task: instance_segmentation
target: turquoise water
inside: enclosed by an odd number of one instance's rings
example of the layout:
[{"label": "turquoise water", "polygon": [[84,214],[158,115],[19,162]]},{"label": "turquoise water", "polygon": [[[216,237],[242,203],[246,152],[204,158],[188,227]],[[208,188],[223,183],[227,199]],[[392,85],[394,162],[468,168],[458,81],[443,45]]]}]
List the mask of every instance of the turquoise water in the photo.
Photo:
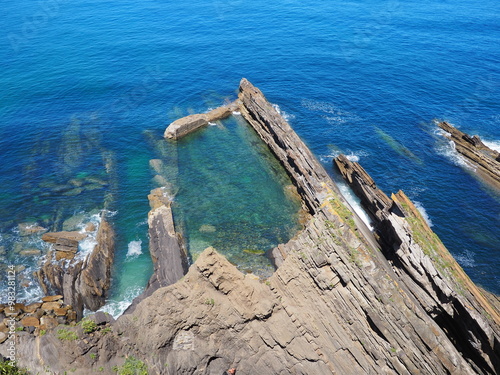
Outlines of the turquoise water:
[{"label": "turquoise water", "polygon": [[213,246],[241,269],[267,278],[275,270],[265,253],[279,244],[287,242],[299,229],[300,200],[289,193],[293,185],[281,166],[249,125],[239,116],[235,116],[190,135],[178,141],[178,155],[179,189],[174,201],[174,217],[186,238],[189,251],[193,261],[207,246]]},{"label": "turquoise water", "polygon": [[[0,147],[2,155],[0,166],[0,261],[3,266],[10,263],[28,267],[20,277],[26,286],[38,256],[20,256],[18,251],[35,248],[46,252],[38,237],[20,238],[17,224],[30,221],[49,227],[79,215],[88,218],[105,206],[117,230],[117,259],[114,275],[112,299],[115,308],[143,287],[150,275],[146,218],[149,210],[147,195],[156,186],[149,165],[149,159],[175,155],[175,151],[158,143],[167,124],[186,114],[206,111],[236,97],[235,91],[242,76],[248,78],[288,115],[290,123],[334,177],[338,178],[331,165],[332,157],[341,151],[358,160],[386,193],[402,189],[426,211],[434,229],[474,281],[500,294],[500,196],[477,180],[439,133],[432,119],[446,119],[467,133],[477,134],[496,147],[500,147],[500,66],[500,18],[497,0],[418,1],[375,0],[323,2],[286,0],[275,2],[232,0],[177,2],[115,0],[111,2],[49,0],[38,2],[22,0],[15,3],[3,1],[0,38]],[[215,243],[221,226],[218,216],[209,218],[216,232],[199,232],[204,220],[186,211],[190,239]],[[264,233],[258,241],[274,244],[284,233]],[[221,129],[211,127],[192,137],[210,137]],[[190,181],[189,169],[180,169],[178,179]],[[257,215],[249,225],[260,232],[259,221],[267,223]],[[36,284],[19,292],[37,295]],[[72,179],[83,180],[85,189],[79,191]],[[183,193],[178,193],[179,209],[192,206],[182,203]],[[227,230],[239,236],[239,223]],[[226,150],[230,161],[234,149]]]}]

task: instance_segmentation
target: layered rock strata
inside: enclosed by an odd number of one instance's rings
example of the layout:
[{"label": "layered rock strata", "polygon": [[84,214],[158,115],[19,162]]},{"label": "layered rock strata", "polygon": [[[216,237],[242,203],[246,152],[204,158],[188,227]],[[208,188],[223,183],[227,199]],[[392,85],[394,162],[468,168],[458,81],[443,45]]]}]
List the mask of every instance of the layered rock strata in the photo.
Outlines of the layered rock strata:
[{"label": "layered rock strata", "polygon": [[[286,122],[267,101],[260,91],[243,79],[240,86],[240,111],[282,163],[296,186],[311,217],[304,229],[291,240],[274,250],[282,264],[265,283],[250,274],[245,275],[212,248],[204,251],[182,279],[167,287],[160,287],[112,324],[110,334],[88,337],[76,327],[68,329],[78,335],[79,340],[60,343],[52,331],[39,338],[21,336],[19,346],[21,363],[38,372],[50,365],[52,371],[62,373],[70,368],[76,374],[88,374],[95,370],[105,374],[115,373],[111,366],[123,364],[125,355],[143,361],[150,374],[218,374],[230,367],[236,367],[238,375],[265,374],[491,374],[500,372],[495,358],[499,349],[497,318],[486,313],[487,300],[468,299],[469,316],[476,318],[477,324],[467,321],[473,332],[462,338],[468,342],[476,336],[475,349],[480,358],[473,357],[471,349],[462,347],[452,331],[463,332],[458,319],[436,319],[445,312],[451,316],[455,307],[460,316],[468,317],[454,301],[446,307],[439,296],[430,295],[427,285],[407,281],[433,268],[421,265],[436,262],[436,258],[419,253],[416,246],[403,247],[408,257],[406,267],[395,267],[386,257],[372,234],[360,221],[339,193],[326,172]],[[433,271],[429,276],[450,301],[458,294],[455,284]],[[402,231],[383,241],[397,247],[399,239],[409,236],[416,243],[418,228],[403,224],[396,227]],[[398,217],[403,217],[406,201],[401,200]],[[389,200],[380,197],[379,206]],[[436,314],[426,309],[436,306]],[[52,353],[59,353],[57,362]],[[487,311],[498,313],[490,306]],[[86,353],[96,353],[93,358]]]},{"label": "layered rock strata", "polygon": [[148,215],[148,219],[149,247],[154,267],[154,271],[148,283],[144,292],[134,300],[132,305],[127,309],[127,313],[133,312],[139,302],[150,295],[159,288],[173,284],[183,277],[186,273],[188,269],[188,261],[186,249],[184,248],[182,237],[176,230],[171,207],[171,197],[166,188],[158,188],[151,191],[148,197],[151,209]]},{"label": "layered rock strata", "polygon": [[[87,235],[71,232],[48,233],[43,236],[46,241],[55,243],[54,258],[50,252],[46,261],[37,273],[39,281],[46,295],[53,293],[64,295],[64,303],[73,307],[77,314],[78,320],[82,318],[84,308],[95,311],[104,305],[107,291],[110,287],[111,279],[111,269],[114,256],[114,231],[112,226],[102,214],[96,237],[96,244],[90,254],[83,259],[74,258],[78,247],[78,237],[81,241]],[[73,254],[71,258],[57,256],[61,252],[68,252]],[[63,238],[64,246],[70,250],[61,250],[61,246],[57,247]]]},{"label": "layered rock strata", "polygon": [[500,153],[486,146],[477,135],[471,136],[462,132],[446,122],[441,122],[437,125],[446,132],[446,136],[452,141],[454,142],[456,151],[465,157],[474,167],[478,175],[490,184],[500,191]]},{"label": "layered rock strata", "polygon": [[395,272],[420,304],[434,321],[438,323],[450,340],[477,372],[493,373],[500,368],[500,352],[498,346],[500,342],[500,317],[498,310],[485,293],[472,282],[431,229],[413,204],[401,190],[389,198],[377,187],[372,179],[358,163],[349,161],[344,155],[339,155],[334,161],[343,176],[360,199],[362,204],[372,218],[383,251],[389,260]]}]

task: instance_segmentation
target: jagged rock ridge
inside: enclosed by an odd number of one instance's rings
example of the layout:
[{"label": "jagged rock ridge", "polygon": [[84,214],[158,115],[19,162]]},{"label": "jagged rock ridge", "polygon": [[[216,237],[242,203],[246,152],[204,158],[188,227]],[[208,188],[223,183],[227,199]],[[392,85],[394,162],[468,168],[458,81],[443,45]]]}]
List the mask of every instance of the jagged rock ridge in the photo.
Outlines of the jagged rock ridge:
[{"label": "jagged rock ridge", "polygon": [[488,183],[500,191],[500,153],[486,146],[477,135],[471,136],[458,130],[447,122],[443,121],[437,125],[446,132],[446,136],[454,143],[456,151],[465,157],[468,162],[472,163],[477,174]]}]

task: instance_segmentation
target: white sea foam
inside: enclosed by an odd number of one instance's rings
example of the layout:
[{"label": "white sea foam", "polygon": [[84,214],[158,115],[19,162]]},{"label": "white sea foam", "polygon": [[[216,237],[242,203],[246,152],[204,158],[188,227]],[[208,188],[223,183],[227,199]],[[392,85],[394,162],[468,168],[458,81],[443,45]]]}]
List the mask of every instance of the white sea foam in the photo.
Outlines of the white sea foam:
[{"label": "white sea foam", "polygon": [[122,315],[125,310],[130,306],[135,298],[143,291],[143,287],[136,286],[132,286],[126,289],[122,299],[118,300],[116,299],[112,299],[108,300],[104,306],[98,311],[100,311],[108,313],[114,317],[115,319]]},{"label": "white sea foam", "polygon": [[295,116],[287,113],[280,108],[279,105],[276,104],[272,104],[273,108],[288,122],[289,122],[295,118]]},{"label": "white sea foam", "polygon": [[[366,151],[353,151],[347,150],[347,151],[344,155],[352,162],[359,162],[359,161],[361,157],[365,157],[369,155]],[[329,154],[319,156],[320,161],[324,163],[331,163],[334,158],[335,158],[342,153],[339,151],[333,151]]]},{"label": "white sea foam", "polygon": [[217,123],[213,122],[208,121],[210,122],[207,123],[211,126],[217,126]]},{"label": "white sea foam", "polygon": [[496,150],[494,151],[500,152],[500,141],[496,140],[491,141],[489,140],[485,140],[481,138],[482,142],[488,147],[491,149]]},{"label": "white sea foam", "polygon": [[[76,262],[84,259],[92,252],[94,248],[97,244],[96,235],[97,237],[97,230],[101,222],[101,213],[97,213],[92,215],[86,220],[82,221],[79,232],[87,234],[87,236],[84,240],[79,243],[78,251],[73,261]],[[86,232],[86,226],[90,223],[94,224],[95,230],[92,232]]]},{"label": "white sea foam", "polygon": [[135,258],[142,254],[142,250],[141,248],[142,242],[141,240],[137,240],[135,241],[131,241],[128,245],[127,259],[128,258]]},{"label": "white sea foam", "polygon": [[461,155],[456,151],[456,147],[454,142],[450,140],[444,140],[439,142],[436,148],[436,152],[440,155],[443,156],[452,162],[454,165],[466,168],[475,172],[475,168]]},{"label": "white sea foam", "polygon": [[430,227],[434,226],[429,216],[422,203],[418,201],[413,201],[413,202],[415,206],[419,211],[422,216],[428,225]]},{"label": "white sea foam", "polygon": [[305,99],[301,101],[302,106],[312,111],[323,112],[324,114],[322,117],[330,124],[334,125],[341,124],[351,121],[357,121],[361,118],[355,114],[353,114],[338,107],[332,103],[317,101],[315,100]]},{"label": "white sea foam", "polygon": [[459,255],[455,255],[455,258],[459,264],[463,267],[475,267],[475,264],[474,253],[468,250],[466,250]]},{"label": "white sea foam", "polygon": [[233,111],[232,114],[238,116],[242,115],[241,114],[241,112],[237,111]]},{"label": "white sea foam", "polygon": [[346,183],[342,182],[338,182],[337,184],[341,193],[348,202],[352,208],[361,219],[367,226],[370,230],[374,230],[370,219],[368,215],[361,205],[360,200],[353,192]]}]

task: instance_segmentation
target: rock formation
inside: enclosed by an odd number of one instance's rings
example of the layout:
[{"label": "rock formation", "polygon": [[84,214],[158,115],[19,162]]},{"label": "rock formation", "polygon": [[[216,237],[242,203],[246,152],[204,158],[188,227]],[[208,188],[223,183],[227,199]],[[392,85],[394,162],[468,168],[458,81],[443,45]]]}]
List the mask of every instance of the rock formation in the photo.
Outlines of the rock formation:
[{"label": "rock formation", "polygon": [[176,230],[171,208],[171,201],[167,189],[163,188],[158,188],[151,191],[151,193],[148,197],[150,203],[151,209],[148,215],[149,239],[149,247],[154,267],[154,271],[148,283],[144,292],[134,300],[132,305],[127,309],[127,313],[133,312],[139,302],[150,295],[159,288],[174,284],[186,274],[188,267],[187,253],[183,245],[182,237]]},{"label": "rock formation", "polygon": [[[402,193],[390,199],[375,191],[374,218],[380,217],[379,242],[354,213],[324,169],[304,144],[258,89],[244,79],[241,83],[239,97],[241,113],[285,167],[311,216],[304,229],[288,242],[273,250],[279,269],[265,282],[250,274],[245,275],[212,248],[205,249],[183,278],[171,285],[158,288],[110,325],[108,334],[99,330],[87,335],[78,327],[68,328],[79,340],[61,342],[53,331],[39,338],[24,334],[19,337],[18,351],[21,363],[34,371],[43,371],[47,366],[55,373],[89,374],[98,371],[104,374],[114,374],[113,365],[121,366],[126,358],[135,358],[153,374],[218,374],[230,367],[236,367],[238,375],[271,374],[494,374],[499,372],[499,337],[498,312],[489,301],[466,277],[428,228],[423,227],[422,219]],[[160,220],[158,208],[166,207],[159,192],[153,200],[150,221]],[[156,226],[165,228],[167,246],[175,247],[172,228],[158,221]],[[360,187],[368,191],[376,189],[372,180],[367,187],[360,183]],[[167,251],[158,240],[158,250]]]},{"label": "rock formation", "polygon": [[343,176],[352,188],[373,220],[383,252],[390,261],[395,272],[433,320],[438,323],[461,353],[472,364],[474,369],[478,371],[493,372],[500,367],[500,354],[498,346],[500,335],[500,316],[498,311],[488,299],[488,295],[482,291],[472,282],[433,232],[410,200],[401,191],[389,198],[378,188],[370,177],[358,163],[349,161],[344,155],[339,155],[334,161]]},{"label": "rock formation", "polygon": [[494,187],[500,191],[500,153],[486,146],[477,135],[471,137],[446,122],[441,122],[437,125],[446,132],[449,139],[454,142],[457,153],[458,152],[466,158],[474,167],[478,175]]},{"label": "rock formation", "polygon": [[208,126],[208,123],[228,117],[233,111],[235,109],[234,104],[229,104],[231,105],[219,107],[207,113],[201,114],[195,114],[184,117],[171,123],[165,131],[164,136],[165,138],[174,139],[178,139],[204,126]]},{"label": "rock formation", "polygon": [[[45,294],[55,293],[63,295],[65,303],[72,306],[77,313],[78,321],[83,315],[83,309],[86,308],[95,311],[105,304],[106,293],[110,286],[111,274],[111,268],[114,256],[114,230],[103,215],[96,236],[96,245],[90,254],[84,259],[74,258],[79,245],[77,243],[87,236],[77,232],[66,232],[46,233],[43,237],[46,241],[55,243],[54,260],[51,254],[38,272],[38,278]],[[71,253],[72,257],[58,256],[58,253]]]},{"label": "rock formation", "polygon": [[69,231],[64,231],[60,232],[52,232],[46,233],[42,236],[42,240],[46,242],[54,244],[53,248],[55,252],[55,257],[56,261],[63,259],[74,259],[78,250],[78,246],[80,241],[84,240],[87,236],[86,234],[75,231],[67,232]]}]

